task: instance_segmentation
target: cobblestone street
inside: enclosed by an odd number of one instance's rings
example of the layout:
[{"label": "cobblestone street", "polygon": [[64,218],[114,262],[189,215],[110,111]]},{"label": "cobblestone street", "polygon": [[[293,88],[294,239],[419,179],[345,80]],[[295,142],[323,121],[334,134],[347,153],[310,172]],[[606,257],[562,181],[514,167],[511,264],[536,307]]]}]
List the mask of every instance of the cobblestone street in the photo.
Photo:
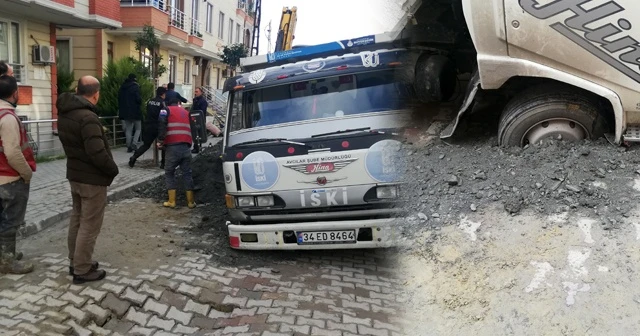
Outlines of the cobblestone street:
[{"label": "cobblestone street", "polygon": [[[94,256],[108,273],[105,280],[80,286],[71,283],[66,255],[66,222],[60,223],[21,242],[20,247],[26,254],[25,259],[35,261],[36,271],[23,276],[5,275],[0,278],[0,325],[3,335],[317,335],[401,335],[400,323],[403,303],[408,298],[398,295],[401,282],[393,273],[393,250],[288,253],[285,259],[282,253],[250,252],[233,267],[216,262],[217,257],[177,247],[184,241],[207,239],[191,235],[185,230],[189,219],[188,210],[165,210],[160,205],[138,200],[129,200],[109,206],[101,235]],[[262,255],[262,262],[253,261],[252,255]],[[155,218],[148,218],[148,212],[156,214]],[[226,246],[217,246],[218,250],[230,249]],[[168,251],[166,245],[175,245]],[[141,217],[131,216],[132,211]],[[125,215],[130,221],[122,220]]]}]

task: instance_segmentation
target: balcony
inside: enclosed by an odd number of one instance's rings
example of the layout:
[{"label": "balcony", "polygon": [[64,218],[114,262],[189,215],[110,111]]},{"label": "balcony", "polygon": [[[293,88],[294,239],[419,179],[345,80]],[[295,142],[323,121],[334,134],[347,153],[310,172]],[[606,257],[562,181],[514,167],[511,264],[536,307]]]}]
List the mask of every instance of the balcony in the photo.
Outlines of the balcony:
[{"label": "balcony", "polygon": [[188,38],[188,42],[192,44],[196,45],[200,47],[203,47],[204,43],[203,36],[201,32],[201,23],[196,19],[191,18],[190,20],[191,22],[190,33]]},{"label": "balcony", "polygon": [[188,36],[186,26],[187,28],[186,21],[186,17],[185,13],[176,8],[168,7],[169,18],[168,23],[169,21],[168,33],[185,41],[188,40]]},{"label": "balcony", "polygon": [[[82,3],[69,0],[18,0],[6,1],[1,1],[1,13],[9,17],[19,19],[29,19],[53,23],[61,27],[88,28],[120,28],[121,26],[119,21],[115,19],[120,14],[116,11],[106,15],[102,12],[90,12],[90,0],[84,0]],[[117,7],[117,0],[101,0],[103,3]]]},{"label": "balcony", "polygon": [[165,33],[167,33],[169,29],[167,22],[169,16],[166,9],[164,0],[120,0],[120,6],[122,25],[123,28],[141,28],[148,24]]}]

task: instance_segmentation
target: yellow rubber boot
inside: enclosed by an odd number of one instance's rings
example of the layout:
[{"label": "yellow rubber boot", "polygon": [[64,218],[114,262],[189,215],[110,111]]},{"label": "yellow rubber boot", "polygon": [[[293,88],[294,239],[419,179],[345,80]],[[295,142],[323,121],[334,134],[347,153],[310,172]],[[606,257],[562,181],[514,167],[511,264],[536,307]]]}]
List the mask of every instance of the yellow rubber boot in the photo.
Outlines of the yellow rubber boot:
[{"label": "yellow rubber boot", "polygon": [[193,191],[186,191],[186,196],[188,204],[188,207],[192,209],[196,207],[195,199]]},{"label": "yellow rubber boot", "polygon": [[175,208],[176,206],[176,190],[168,190],[168,197],[169,197],[168,201],[163,203],[163,206],[166,207]]}]

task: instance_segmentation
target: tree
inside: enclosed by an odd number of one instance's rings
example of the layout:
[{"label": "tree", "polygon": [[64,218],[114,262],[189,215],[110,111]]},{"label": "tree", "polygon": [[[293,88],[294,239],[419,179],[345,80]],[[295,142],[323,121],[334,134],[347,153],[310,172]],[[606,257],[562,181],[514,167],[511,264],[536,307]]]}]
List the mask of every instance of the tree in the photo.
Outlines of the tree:
[{"label": "tree", "polygon": [[238,43],[230,46],[225,46],[221,55],[222,59],[222,62],[226,64],[230,67],[235,70],[236,68],[240,66],[240,59],[248,56],[248,50],[243,43]]},{"label": "tree", "polygon": [[155,28],[152,26],[147,24],[143,27],[143,31],[139,33],[135,40],[136,45],[135,49],[139,52],[142,52],[147,49],[151,52],[152,58],[152,63],[150,69],[150,76],[155,81],[167,71],[166,65],[161,64],[163,58],[160,54],[159,49],[160,45],[159,41],[155,35]]},{"label": "tree", "polygon": [[149,79],[151,75],[150,70],[139,61],[131,57],[125,57],[118,60],[109,62],[104,69],[104,76],[100,79],[101,85],[101,90],[100,99],[98,103],[98,113],[102,116],[118,116],[118,95],[120,87],[127,78],[130,73],[136,74],[137,81],[140,86],[142,100],[141,109],[143,116],[146,116],[146,102],[154,96],[154,83]]}]

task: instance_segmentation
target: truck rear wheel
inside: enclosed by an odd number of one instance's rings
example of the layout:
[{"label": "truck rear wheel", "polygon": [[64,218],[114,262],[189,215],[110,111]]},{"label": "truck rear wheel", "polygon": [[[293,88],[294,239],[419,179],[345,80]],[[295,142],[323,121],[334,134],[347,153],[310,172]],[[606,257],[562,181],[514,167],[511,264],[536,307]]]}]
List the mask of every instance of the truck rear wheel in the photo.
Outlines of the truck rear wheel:
[{"label": "truck rear wheel", "polygon": [[511,100],[504,109],[499,123],[498,138],[500,146],[522,146],[539,142],[548,137],[560,138],[566,141],[579,141],[585,139],[595,139],[603,136],[606,129],[604,119],[598,111],[599,104],[597,100],[581,92],[561,86],[545,85],[526,90]]}]

